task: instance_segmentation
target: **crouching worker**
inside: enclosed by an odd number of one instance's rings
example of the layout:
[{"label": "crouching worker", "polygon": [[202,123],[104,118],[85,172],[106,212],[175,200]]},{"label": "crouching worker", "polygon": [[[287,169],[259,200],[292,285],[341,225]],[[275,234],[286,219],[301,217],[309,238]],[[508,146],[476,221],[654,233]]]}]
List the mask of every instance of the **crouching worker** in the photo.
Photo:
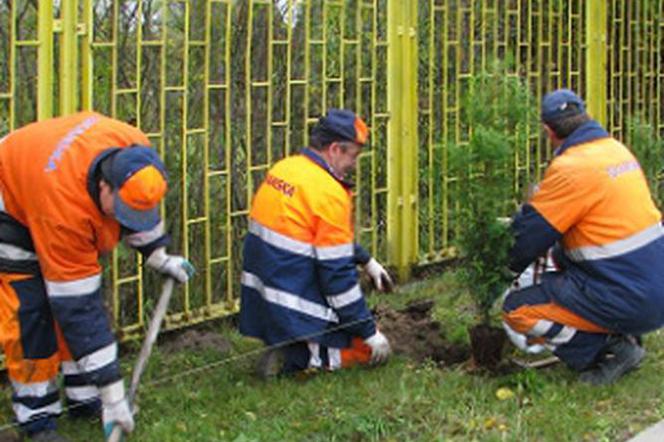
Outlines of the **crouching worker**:
[{"label": "crouching worker", "polygon": [[121,238],[147,258],[147,265],[184,283],[193,274],[193,267],[183,257],[168,255],[165,251],[167,240],[157,207],[167,191],[167,180],[164,166],[146,136],[136,128],[96,113],[85,112],[35,123],[13,132],[0,141],[0,338],[13,391],[12,401],[17,423],[29,439],[41,441],[66,441],[56,431],[56,418],[62,411],[57,378],[61,367],[70,415],[101,415],[106,433],[119,424],[127,433],[134,428],[134,420],[127,402],[119,365],[117,343],[112,333],[101,290],[102,270],[98,262],[101,253],[111,252]]},{"label": "crouching worker", "polygon": [[637,340],[638,335],[657,329],[664,324],[664,273],[661,269],[664,254],[661,215],[655,206],[639,163],[628,149],[610,136],[600,125],[586,114],[583,101],[570,90],[556,90],[543,98],[541,113],[544,129],[555,149],[553,158],[538,189],[516,216],[512,225],[515,241],[511,254],[511,270],[518,274],[555,244],[553,257],[559,270],[542,274],[539,284],[511,292],[504,301],[503,318],[506,326],[528,338],[528,344],[543,344],[571,368],[581,372],[579,380],[595,385],[610,384],[639,365],[646,353]]},{"label": "crouching worker", "polygon": [[384,268],[354,241],[350,185],[343,179],[354,166],[368,135],[366,124],[351,111],[332,109],[312,129],[310,147],[303,149],[301,153],[282,160],[272,167],[254,197],[250,211],[249,230],[244,243],[240,322],[240,333],[260,339],[273,350],[266,351],[258,364],[258,374],[263,377],[312,369],[333,370],[357,364],[381,363],[391,354],[388,339],[377,329],[358,282],[357,264],[363,265],[378,288],[387,292],[393,283]]}]

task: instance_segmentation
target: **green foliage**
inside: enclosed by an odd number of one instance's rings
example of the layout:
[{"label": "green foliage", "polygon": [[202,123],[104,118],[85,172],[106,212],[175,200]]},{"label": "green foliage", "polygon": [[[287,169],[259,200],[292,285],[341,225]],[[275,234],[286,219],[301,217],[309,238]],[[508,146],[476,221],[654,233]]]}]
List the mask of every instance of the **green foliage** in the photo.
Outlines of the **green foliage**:
[{"label": "green foliage", "polygon": [[512,239],[508,227],[498,219],[511,213],[517,194],[514,175],[516,152],[520,133],[532,123],[535,115],[532,97],[528,89],[518,77],[509,75],[503,64],[495,62],[489,70],[472,77],[463,98],[464,124],[470,129],[469,142],[452,146],[450,150],[450,166],[458,179],[458,194],[461,202],[457,216],[461,229],[457,243],[464,261],[464,268],[460,276],[472,294],[478,311],[485,323],[489,322],[489,312],[495,301],[505,289],[507,282],[503,275],[507,264],[509,250]]},{"label": "green foliage", "polygon": [[627,141],[629,145],[639,162],[649,184],[654,199],[660,208],[664,195],[662,195],[662,176],[664,161],[664,140],[657,133],[650,123],[640,116],[635,116],[628,119],[627,126],[628,126]]}]

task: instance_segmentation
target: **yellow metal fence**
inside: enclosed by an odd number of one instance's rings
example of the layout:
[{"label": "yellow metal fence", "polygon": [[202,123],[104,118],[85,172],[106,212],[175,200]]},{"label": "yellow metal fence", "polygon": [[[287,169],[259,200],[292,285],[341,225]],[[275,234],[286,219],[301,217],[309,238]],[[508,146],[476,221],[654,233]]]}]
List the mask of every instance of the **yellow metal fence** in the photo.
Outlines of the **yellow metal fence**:
[{"label": "yellow metal fence", "polygon": [[[329,106],[356,109],[371,125],[371,146],[362,153],[356,176],[356,223],[359,241],[406,277],[412,267],[448,258],[454,238],[455,177],[447,173],[446,151],[450,143],[464,143],[469,133],[461,118],[461,97],[470,77],[496,59],[508,60],[509,74],[524,78],[537,100],[548,90],[568,86],[585,95],[592,114],[604,122],[616,137],[624,137],[626,120],[638,113],[664,136],[664,61],[664,0],[206,0],[18,0],[0,0],[0,134],[34,120],[90,108],[135,124],[146,132],[168,165],[172,187],[162,210],[176,250],[191,258],[198,270],[197,277],[175,295],[167,324],[172,329],[236,311],[241,247],[251,195],[271,164],[306,144],[308,129]],[[138,256],[121,247],[109,261],[105,285],[117,324],[125,338],[140,334],[159,285],[151,272],[143,272]],[[539,127],[530,127],[515,161],[520,186],[538,179],[549,154]]]},{"label": "yellow metal fence", "polygon": [[[561,87],[571,88],[583,95],[586,91],[584,64],[586,53],[584,0],[518,1],[479,0],[475,1],[429,1],[419,1],[418,40],[419,67],[418,78],[418,166],[414,173],[418,178],[418,263],[436,262],[448,255],[455,230],[453,215],[456,202],[454,187],[455,177],[448,174],[446,160],[448,146],[452,144],[463,145],[467,143],[470,129],[462,120],[462,97],[472,75],[487,69],[494,60],[505,60],[508,74],[521,77],[530,85],[534,96],[538,99],[546,92]],[[528,128],[514,163],[520,186],[536,180],[548,156],[539,125]]]}]

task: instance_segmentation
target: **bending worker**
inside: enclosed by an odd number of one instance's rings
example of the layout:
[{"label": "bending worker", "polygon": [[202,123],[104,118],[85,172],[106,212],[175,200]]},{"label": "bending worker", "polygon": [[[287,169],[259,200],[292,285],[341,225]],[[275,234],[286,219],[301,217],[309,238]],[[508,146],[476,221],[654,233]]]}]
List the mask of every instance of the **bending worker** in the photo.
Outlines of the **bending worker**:
[{"label": "bending worker", "polygon": [[388,340],[376,327],[358,282],[357,264],[363,265],[379,290],[389,290],[392,283],[385,269],[354,242],[350,185],[344,180],[347,173],[355,168],[357,158],[367,138],[368,131],[364,122],[351,111],[331,109],[312,130],[310,146],[297,155],[281,160],[272,167],[254,197],[250,211],[249,232],[245,238],[240,318],[240,333],[260,339],[268,346],[278,346],[275,350],[266,352],[259,362],[258,373],[265,377],[281,373],[291,373],[310,368],[332,370],[356,364],[379,363],[386,360],[390,352]]},{"label": "bending worker", "polygon": [[100,254],[112,251],[121,237],[146,258],[147,265],[184,283],[193,274],[193,266],[182,257],[169,255],[164,251],[168,241],[157,207],[167,191],[166,169],[146,136],[136,128],[95,113],[84,112],[35,123],[13,132],[0,141],[0,335],[13,392],[13,408],[20,427],[32,440],[53,441],[66,440],[57,434],[55,419],[61,411],[57,381],[60,365],[64,374],[64,385],[70,414],[98,414],[100,405],[105,432],[117,423],[127,432],[133,430],[134,422],[127,402],[119,365],[117,344],[111,330],[101,291],[102,270],[98,262]]},{"label": "bending worker", "polygon": [[614,139],[586,113],[583,101],[571,90],[561,89],[546,95],[542,101],[541,116],[545,131],[555,150],[553,158],[538,189],[516,216],[512,225],[516,241],[511,252],[511,269],[518,274],[556,243],[553,256],[560,271],[542,274],[541,284],[513,292],[507,296],[503,307],[504,323],[515,331],[526,335],[531,343],[543,343],[571,368],[581,372],[580,380],[595,385],[611,383],[639,365],[645,354],[636,337],[664,325],[664,272],[660,269],[664,258],[664,239],[662,235],[661,214],[655,206],[639,163],[626,147]]}]

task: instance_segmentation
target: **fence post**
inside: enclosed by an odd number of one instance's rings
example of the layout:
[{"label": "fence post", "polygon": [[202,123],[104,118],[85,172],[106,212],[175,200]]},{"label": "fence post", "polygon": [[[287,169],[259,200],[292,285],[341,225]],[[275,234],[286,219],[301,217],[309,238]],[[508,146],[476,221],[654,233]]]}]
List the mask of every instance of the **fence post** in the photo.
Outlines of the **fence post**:
[{"label": "fence post", "polygon": [[79,51],[81,69],[80,80],[80,108],[83,110],[91,110],[93,107],[93,64],[92,56],[93,28],[93,16],[92,14],[93,0],[83,0],[82,5],[82,23],[79,34],[82,38],[82,44]]},{"label": "fence post", "polygon": [[38,8],[38,37],[39,41],[38,50],[37,101],[37,119],[42,120],[52,117],[53,113],[53,59],[54,55],[53,42],[54,21],[53,12],[53,0],[39,0]]},{"label": "fence post", "polygon": [[60,58],[59,69],[60,73],[59,84],[60,99],[59,104],[60,115],[65,115],[77,111],[77,94],[78,72],[79,63],[78,56],[77,26],[78,6],[78,0],[62,0],[60,20],[61,24],[60,47]]},{"label": "fence post", "polygon": [[608,122],[607,117],[607,2],[603,0],[587,0],[585,4],[586,21],[585,38],[587,50],[586,57],[586,98],[589,114],[596,120],[606,127]]},{"label": "fence post", "polygon": [[387,232],[389,263],[396,266],[400,280],[408,279],[411,268],[417,258],[418,223],[417,218],[417,150],[418,146],[417,77],[418,69],[417,46],[417,0],[389,0],[387,21],[388,27],[388,71],[387,75],[388,87],[388,110],[389,114],[387,144],[388,142],[388,225]]}]

